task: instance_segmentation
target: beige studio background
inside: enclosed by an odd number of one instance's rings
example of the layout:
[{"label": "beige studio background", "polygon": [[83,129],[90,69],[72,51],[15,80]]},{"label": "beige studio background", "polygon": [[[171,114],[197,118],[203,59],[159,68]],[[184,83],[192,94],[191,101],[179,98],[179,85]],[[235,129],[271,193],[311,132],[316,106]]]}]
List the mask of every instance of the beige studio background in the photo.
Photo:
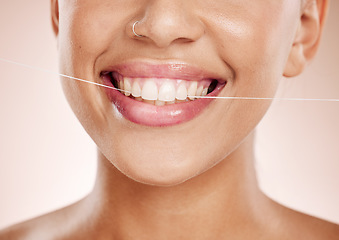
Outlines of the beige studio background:
[{"label": "beige studio background", "polygon": [[[90,190],[94,182],[96,163],[95,146],[72,114],[64,98],[56,75],[0,61],[0,203],[0,228],[53,210],[71,203],[85,196]],[[258,175],[263,191],[277,201],[288,206],[339,224],[339,102],[312,102],[276,101],[259,127],[257,142],[257,163]],[[26,1],[22,0],[0,0],[0,57],[51,71],[57,72],[57,63],[56,42],[52,33],[49,16],[49,0]],[[284,80],[279,93],[278,97],[323,98],[339,98],[339,0],[332,0],[329,19],[318,56],[303,75],[297,78]]]}]

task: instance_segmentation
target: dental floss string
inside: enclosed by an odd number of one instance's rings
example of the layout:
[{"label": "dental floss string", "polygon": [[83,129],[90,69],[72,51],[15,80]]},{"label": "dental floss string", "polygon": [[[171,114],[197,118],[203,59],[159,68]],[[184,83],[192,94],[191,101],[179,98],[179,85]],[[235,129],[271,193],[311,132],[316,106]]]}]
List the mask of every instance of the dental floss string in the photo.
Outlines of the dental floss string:
[{"label": "dental floss string", "polygon": [[[209,96],[194,96],[192,97],[199,98],[207,98],[222,99],[226,99],[245,100],[277,100],[296,101],[313,101],[332,102],[339,102],[339,99],[316,99],[298,98],[279,98],[273,97],[275,98],[256,97],[227,97],[213,96],[215,97]],[[190,97],[189,95],[188,97]]]},{"label": "dental floss string", "polygon": [[24,67],[30,69],[48,73],[61,76],[66,78],[71,79],[82,82],[88,83],[102,87],[118,90],[123,92],[127,92],[129,91],[122,90],[106,85],[94,82],[87,80],[82,79],[70,76],[52,71],[43,68],[37,67],[33,67],[35,66],[28,65],[10,60],[2,58],[0,58],[0,62],[1,61]]},{"label": "dental floss string", "polygon": [[[131,93],[131,92],[124,90],[117,89],[117,88],[98,83],[83,79],[70,76],[52,71],[43,68],[37,67],[32,66],[6,59],[0,57],[0,61],[4,62],[9,63],[27,68],[60,76],[70,79],[95,85],[106,88],[118,90],[122,92]],[[339,102],[339,99],[318,99],[296,98],[276,98],[254,97],[232,97],[210,96],[189,96],[187,97],[203,98],[208,99],[206,98],[212,99],[210,98],[217,99],[227,99],[232,100],[230,99],[241,100],[277,100],[296,101],[309,101],[330,102]]]}]

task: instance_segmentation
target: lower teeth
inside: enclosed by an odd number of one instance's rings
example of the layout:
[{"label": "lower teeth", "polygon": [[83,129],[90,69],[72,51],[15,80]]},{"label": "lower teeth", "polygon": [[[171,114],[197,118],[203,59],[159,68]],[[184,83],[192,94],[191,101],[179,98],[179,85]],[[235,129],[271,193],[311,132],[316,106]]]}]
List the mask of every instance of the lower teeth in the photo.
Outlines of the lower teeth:
[{"label": "lower teeth", "polygon": [[132,95],[128,96],[128,97],[137,101],[144,102],[150,104],[152,104],[158,106],[168,105],[180,103],[192,101],[195,101],[193,100],[188,99],[190,98],[186,98],[186,100],[179,100],[175,99],[174,101],[169,101],[153,100],[146,100],[140,97],[134,97]]}]

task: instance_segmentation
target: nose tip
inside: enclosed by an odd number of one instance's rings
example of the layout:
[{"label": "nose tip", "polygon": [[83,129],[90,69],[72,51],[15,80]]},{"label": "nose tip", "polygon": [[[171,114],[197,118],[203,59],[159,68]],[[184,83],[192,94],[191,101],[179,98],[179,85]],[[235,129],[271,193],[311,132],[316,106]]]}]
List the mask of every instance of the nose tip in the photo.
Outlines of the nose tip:
[{"label": "nose tip", "polygon": [[133,25],[135,22],[131,24],[134,31],[133,36],[134,37],[141,41],[146,41],[151,42],[159,48],[164,48],[176,42],[181,42],[181,43],[197,41],[204,33],[204,28],[203,24],[198,17],[193,14],[193,12],[180,1],[173,0],[171,1],[160,0],[158,1],[154,1],[147,9],[142,19],[138,20],[137,24]]}]

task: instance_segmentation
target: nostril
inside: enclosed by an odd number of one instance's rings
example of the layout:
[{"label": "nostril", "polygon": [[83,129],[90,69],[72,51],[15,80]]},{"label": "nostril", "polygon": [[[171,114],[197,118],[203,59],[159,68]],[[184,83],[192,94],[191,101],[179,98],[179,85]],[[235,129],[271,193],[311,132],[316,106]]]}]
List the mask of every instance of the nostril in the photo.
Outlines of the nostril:
[{"label": "nostril", "polygon": [[152,1],[148,7],[143,17],[136,18],[128,24],[128,36],[132,37],[136,40],[151,43],[159,48],[165,48],[174,43],[188,43],[197,41],[205,32],[205,26],[198,16],[197,16],[184,4],[178,4],[171,1]]}]

